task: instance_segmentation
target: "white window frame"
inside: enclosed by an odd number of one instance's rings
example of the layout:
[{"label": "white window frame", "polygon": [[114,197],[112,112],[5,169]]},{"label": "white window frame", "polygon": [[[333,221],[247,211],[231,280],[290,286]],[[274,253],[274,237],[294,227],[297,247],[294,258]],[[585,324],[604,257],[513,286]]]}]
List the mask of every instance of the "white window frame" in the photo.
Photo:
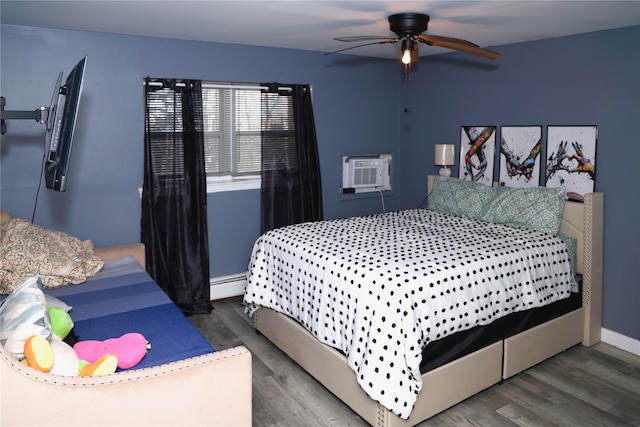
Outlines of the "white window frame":
[{"label": "white window frame", "polygon": [[206,182],[207,184],[207,193],[214,193],[232,191],[252,190],[261,188],[261,175],[251,175],[240,178],[231,176],[227,177],[219,177],[207,176]]},{"label": "white window frame", "polygon": [[[222,176],[215,176],[207,175],[206,181],[207,187],[207,193],[213,193],[231,191],[253,190],[261,188],[261,174],[255,175],[233,176],[232,175]],[[209,81],[202,81],[202,85],[203,89],[210,88],[239,89],[252,89],[259,90],[268,88],[256,83],[243,83],[231,82]],[[142,188],[138,188],[140,195],[142,194]]]},{"label": "white window frame", "polygon": [[[261,188],[261,177],[259,173],[255,175],[237,176],[228,175],[226,176],[212,176],[208,175],[206,179],[207,187],[207,193],[213,193],[231,191],[253,190]],[[243,83],[223,82],[203,81],[202,84],[203,89],[211,88],[234,89],[250,89],[261,90],[260,84]]]}]

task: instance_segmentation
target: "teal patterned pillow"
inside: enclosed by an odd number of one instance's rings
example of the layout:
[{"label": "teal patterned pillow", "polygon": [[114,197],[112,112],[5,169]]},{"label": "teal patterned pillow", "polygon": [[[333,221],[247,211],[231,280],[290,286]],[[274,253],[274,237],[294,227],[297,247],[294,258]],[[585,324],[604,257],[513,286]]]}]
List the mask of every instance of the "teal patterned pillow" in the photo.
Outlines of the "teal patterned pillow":
[{"label": "teal patterned pillow", "polygon": [[460,217],[475,219],[480,219],[496,195],[496,189],[476,182],[459,180],[438,176],[435,181],[432,191],[428,199],[428,209],[443,213]]},{"label": "teal patterned pillow", "polygon": [[563,234],[558,234],[557,237],[561,239],[565,243],[567,250],[569,254],[570,262],[570,274],[571,292],[575,293],[579,292],[579,286],[576,280],[577,260],[577,239],[575,236]]},{"label": "teal patterned pillow", "polygon": [[553,188],[542,187],[522,188],[499,187],[496,196],[491,202],[487,210],[481,218],[486,221],[516,227],[525,228],[546,233],[552,235],[556,235],[559,229],[565,201],[565,191],[563,187]]}]

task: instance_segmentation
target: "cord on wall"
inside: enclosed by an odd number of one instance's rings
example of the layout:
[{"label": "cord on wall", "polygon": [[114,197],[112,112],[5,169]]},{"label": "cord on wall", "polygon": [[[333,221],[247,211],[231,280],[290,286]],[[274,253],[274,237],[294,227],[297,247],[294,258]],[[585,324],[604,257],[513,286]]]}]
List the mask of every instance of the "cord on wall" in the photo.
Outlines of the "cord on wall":
[{"label": "cord on wall", "polygon": [[382,190],[378,190],[381,198],[382,208],[384,214],[386,211],[385,205],[384,198]]}]

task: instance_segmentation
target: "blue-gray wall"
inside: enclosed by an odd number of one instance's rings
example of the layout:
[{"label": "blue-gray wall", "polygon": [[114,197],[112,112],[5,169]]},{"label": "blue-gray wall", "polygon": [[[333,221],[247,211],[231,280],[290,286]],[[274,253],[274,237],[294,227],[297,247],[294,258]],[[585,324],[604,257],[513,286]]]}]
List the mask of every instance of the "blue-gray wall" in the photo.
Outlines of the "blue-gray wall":
[{"label": "blue-gray wall", "polygon": [[[398,62],[340,55],[330,56],[304,51],[206,43],[3,25],[1,31],[1,90],[10,110],[25,110],[48,104],[58,71],[67,72],[84,54],[89,57],[67,193],[40,192],[35,223],[92,240],[98,247],[140,241],[140,202],[138,191],[143,179],[143,104],[142,81],[145,76],[260,82],[312,83],[323,181],[324,217],[330,218],[381,212],[380,196],[340,198],[340,159],[343,154],[394,153],[394,191],[384,199],[387,210],[418,206],[424,199],[427,173],[437,173],[433,164],[433,143],[458,143],[461,125],[543,125],[546,136],[546,125],[598,125],[596,190],[605,192],[604,328],[640,340],[640,325],[636,313],[640,300],[640,287],[631,267],[640,261],[638,216],[640,176],[635,161],[640,157],[637,128],[640,117],[640,27],[636,27],[499,47],[502,57],[493,63],[454,54],[423,57],[408,82],[402,80]],[[208,203],[212,277],[242,272],[246,267],[251,245],[258,234],[259,191],[210,194]],[[1,207],[20,217],[30,218],[36,195],[43,144],[43,126],[30,121],[8,121],[9,132],[1,138]]]},{"label": "blue-gray wall", "polygon": [[[142,83],[145,76],[257,82],[312,83],[322,173],[325,218],[379,212],[381,204],[378,196],[345,198],[339,196],[341,155],[354,154],[392,153],[398,139],[398,68],[393,61],[368,59],[356,60],[349,56],[326,57],[316,52],[206,43],[3,25],[1,35],[2,93],[7,99],[7,110],[26,110],[49,104],[55,80],[61,70],[66,75],[81,57],[88,55],[84,84],[66,194],[40,190],[35,222],[44,226],[64,231],[102,246],[140,241],[140,207],[138,188],[142,186],[144,113]],[[209,194],[208,206],[212,277],[242,272],[246,269],[252,243],[259,236],[259,194],[258,190]],[[31,218],[39,176],[44,140],[44,127],[30,120],[7,121],[8,133],[2,137],[1,204],[15,216]],[[387,209],[396,209],[397,198],[393,192],[385,202]]]},{"label": "blue-gray wall", "polygon": [[[425,170],[434,173],[432,145],[436,143],[454,143],[458,157],[460,144],[460,127],[464,125],[494,125],[499,127],[505,125],[543,125],[543,142],[549,125],[598,125],[595,190],[605,193],[604,216],[604,270],[603,327],[640,340],[640,282],[634,268],[640,264],[640,169],[638,165],[640,154],[640,26],[627,28],[497,47],[502,56],[496,61],[479,65],[460,54],[439,55],[422,58],[419,72],[414,74],[410,83],[414,90],[405,89],[406,103],[413,106],[400,137],[402,202],[400,207],[408,207],[424,194],[423,186],[412,185],[424,181]],[[499,159],[495,157],[494,180],[498,179]],[[457,163],[452,174],[458,176]]]}]

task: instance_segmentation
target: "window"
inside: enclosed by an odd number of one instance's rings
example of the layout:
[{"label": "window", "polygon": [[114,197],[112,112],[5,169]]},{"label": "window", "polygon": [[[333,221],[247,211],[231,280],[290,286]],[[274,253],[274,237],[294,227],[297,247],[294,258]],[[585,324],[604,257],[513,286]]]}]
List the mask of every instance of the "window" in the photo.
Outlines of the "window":
[{"label": "window", "polygon": [[241,89],[208,85],[203,85],[203,104],[205,139],[206,167],[208,175],[223,178],[241,177],[260,174],[261,108],[261,95],[260,88],[250,89]]},{"label": "window", "polygon": [[[205,162],[208,192],[227,191],[241,189],[259,188],[262,162],[262,143],[263,139],[275,142],[268,145],[274,148],[267,153],[270,158],[263,163],[276,165],[286,159],[289,164],[298,161],[290,153],[295,140],[291,97],[281,95],[287,88],[277,88],[281,92],[263,93],[263,87],[257,84],[203,81],[202,85],[203,119],[203,126],[205,137]],[[181,116],[175,112],[180,110],[179,99],[169,95],[162,90],[154,92],[149,114],[150,130],[155,133],[156,140],[161,137],[169,145],[176,137],[172,130],[176,126],[180,128]],[[182,159],[171,158],[165,157],[167,171],[180,165]]]},{"label": "window", "polygon": [[221,191],[248,188],[259,188],[262,161],[261,156],[261,144],[263,136],[283,138],[283,142],[293,138],[293,122],[291,97],[274,94],[263,94],[260,86],[236,85],[231,83],[203,82],[203,105],[205,140],[205,157],[209,191]]}]

